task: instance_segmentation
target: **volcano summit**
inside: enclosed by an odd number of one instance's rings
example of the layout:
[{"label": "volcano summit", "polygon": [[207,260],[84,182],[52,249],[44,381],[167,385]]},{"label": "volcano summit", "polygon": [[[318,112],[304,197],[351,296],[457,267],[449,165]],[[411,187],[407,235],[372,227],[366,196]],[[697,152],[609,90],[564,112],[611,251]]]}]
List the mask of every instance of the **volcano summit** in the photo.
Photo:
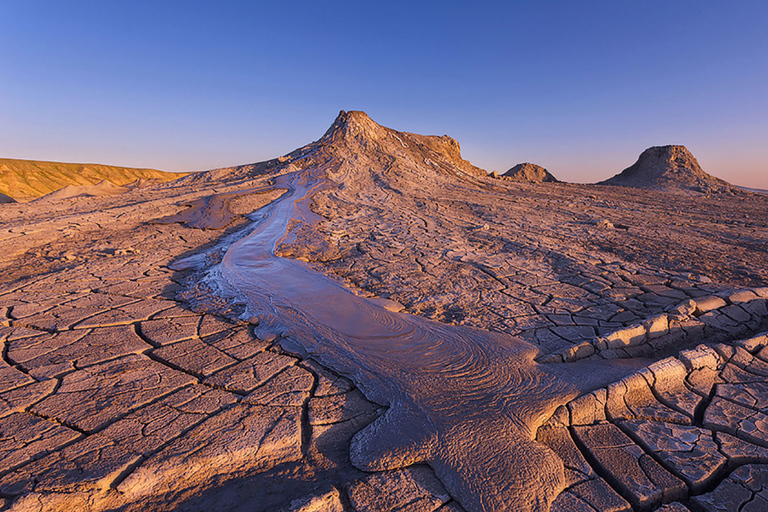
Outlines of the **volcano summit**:
[{"label": "volcano summit", "polygon": [[647,148],[640,156],[637,162],[617,175],[600,183],[606,185],[614,185],[689,194],[728,193],[736,193],[737,189],[728,183],[703,171],[695,158],[685,146],[674,145]]},{"label": "volcano summit", "polygon": [[653,188],[672,181],[702,188],[693,156],[676,146],[647,150],[621,180],[640,180],[648,190],[641,194],[624,187],[496,180],[461,157],[459,143],[447,136],[424,136],[381,127],[362,112],[342,112],[320,139],[270,161],[204,172],[109,194],[59,194],[40,208],[37,202],[0,204],[0,238],[2,242],[0,432],[5,432],[0,470],[0,506],[12,510],[245,510],[340,511],[419,510],[468,511],[735,510],[768,498],[752,484],[768,477],[768,379],[768,253],[766,246],[768,196],[755,194],[674,195]]},{"label": "volcano summit", "polygon": [[557,182],[558,180],[544,168],[535,164],[527,163],[517,164],[501,176],[515,181],[532,182],[536,183],[547,182]]}]

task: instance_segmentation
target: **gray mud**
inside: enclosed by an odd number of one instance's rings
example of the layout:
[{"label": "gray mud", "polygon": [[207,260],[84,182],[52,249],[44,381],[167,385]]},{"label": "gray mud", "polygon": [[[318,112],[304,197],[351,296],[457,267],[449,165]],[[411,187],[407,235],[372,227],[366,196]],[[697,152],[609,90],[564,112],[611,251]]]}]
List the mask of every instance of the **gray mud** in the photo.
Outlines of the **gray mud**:
[{"label": "gray mud", "polygon": [[545,366],[533,362],[538,350],[529,343],[504,334],[444,324],[411,315],[389,311],[370,300],[357,295],[304,262],[277,257],[275,251],[294,222],[315,223],[319,218],[309,210],[312,194],[327,184],[320,171],[310,169],[279,177],[274,185],[289,192],[257,213],[256,227],[250,235],[234,243],[208,275],[225,296],[247,301],[248,314],[259,317],[258,334],[282,334],[284,348],[314,358],[351,377],[370,399],[390,407],[386,413],[356,436],[351,449],[353,464],[364,470],[392,469],[426,461],[460,502],[470,510],[544,510],[564,487],[563,464],[547,447],[533,441],[536,429],[558,406],[587,391],[610,383],[646,364],[647,360],[599,361]]}]

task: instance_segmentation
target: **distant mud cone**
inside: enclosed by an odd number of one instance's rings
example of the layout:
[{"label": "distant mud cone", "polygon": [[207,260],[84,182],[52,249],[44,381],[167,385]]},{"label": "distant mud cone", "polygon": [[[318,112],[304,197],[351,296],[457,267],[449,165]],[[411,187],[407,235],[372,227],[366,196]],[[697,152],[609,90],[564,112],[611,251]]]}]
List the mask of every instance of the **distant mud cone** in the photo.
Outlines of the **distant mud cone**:
[{"label": "distant mud cone", "polygon": [[739,190],[730,184],[703,171],[696,159],[685,146],[677,145],[649,147],[640,156],[637,162],[612,178],[599,183],[605,185],[621,186],[689,194],[730,193],[735,193]]},{"label": "distant mud cone", "polygon": [[555,177],[544,168],[535,164],[529,163],[525,163],[517,164],[501,176],[513,181],[538,183],[547,182],[560,182]]}]

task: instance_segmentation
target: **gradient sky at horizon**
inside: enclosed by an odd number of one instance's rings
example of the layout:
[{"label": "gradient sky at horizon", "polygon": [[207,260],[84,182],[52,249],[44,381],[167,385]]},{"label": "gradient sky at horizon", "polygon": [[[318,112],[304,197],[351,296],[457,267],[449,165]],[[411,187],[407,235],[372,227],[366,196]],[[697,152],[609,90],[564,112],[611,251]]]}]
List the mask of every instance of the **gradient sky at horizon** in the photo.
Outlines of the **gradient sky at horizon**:
[{"label": "gradient sky at horizon", "polygon": [[180,171],[208,169],[271,159],[319,138],[341,110],[363,110],[382,125],[404,131],[452,136],[461,143],[463,156],[483,169],[502,172],[523,160],[538,163],[565,181],[590,182],[605,179],[634,163],[641,151],[651,145],[685,144],[698,159],[704,170],[738,185],[768,189],[768,3],[695,1],[473,2],[466,1],[312,2],[90,1],[0,0],[0,157],[112,164]]}]

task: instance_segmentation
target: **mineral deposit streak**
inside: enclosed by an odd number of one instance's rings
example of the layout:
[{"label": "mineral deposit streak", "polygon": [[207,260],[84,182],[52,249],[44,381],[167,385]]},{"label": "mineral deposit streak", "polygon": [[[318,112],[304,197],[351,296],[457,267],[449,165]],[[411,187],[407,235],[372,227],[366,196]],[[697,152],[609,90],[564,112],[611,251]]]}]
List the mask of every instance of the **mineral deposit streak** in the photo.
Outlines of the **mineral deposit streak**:
[{"label": "mineral deposit streak", "polygon": [[320,219],[308,208],[314,191],[329,184],[320,170],[307,170],[279,177],[274,185],[289,192],[253,216],[258,227],[248,236],[233,244],[210,276],[217,281],[223,293],[246,300],[251,314],[261,319],[257,331],[282,333],[284,348],[313,358],[351,377],[370,399],[390,407],[380,418],[357,434],[351,448],[352,463],[364,470],[392,469],[420,462],[429,463],[453,495],[469,510],[545,510],[563,486],[563,465],[549,449],[533,441],[536,427],[559,405],[583,392],[609,383],[636,368],[638,363],[543,365],[535,364],[536,348],[521,340],[502,334],[444,324],[403,313],[392,313],[299,261],[276,257],[275,250],[296,222],[313,223]]}]

